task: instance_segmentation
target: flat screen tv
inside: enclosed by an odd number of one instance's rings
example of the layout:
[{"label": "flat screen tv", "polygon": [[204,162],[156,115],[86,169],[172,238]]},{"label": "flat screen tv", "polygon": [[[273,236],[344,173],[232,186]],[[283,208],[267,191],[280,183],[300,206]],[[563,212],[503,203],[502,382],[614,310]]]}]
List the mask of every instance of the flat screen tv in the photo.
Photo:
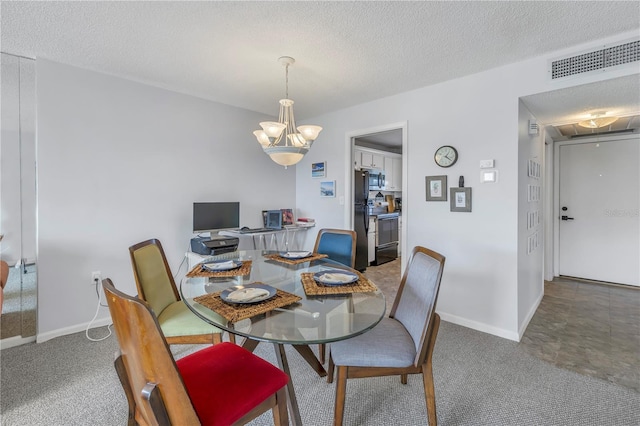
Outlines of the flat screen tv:
[{"label": "flat screen tv", "polygon": [[239,222],[240,218],[239,211],[239,202],[193,202],[193,232],[197,233],[215,230],[239,228]]}]

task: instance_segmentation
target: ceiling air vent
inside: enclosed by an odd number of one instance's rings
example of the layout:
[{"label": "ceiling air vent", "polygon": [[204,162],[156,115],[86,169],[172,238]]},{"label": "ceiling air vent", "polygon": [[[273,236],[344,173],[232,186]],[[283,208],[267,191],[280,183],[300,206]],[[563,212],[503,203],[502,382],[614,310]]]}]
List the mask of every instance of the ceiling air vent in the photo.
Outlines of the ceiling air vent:
[{"label": "ceiling air vent", "polygon": [[640,40],[636,40],[614,46],[608,47],[598,50],[587,52],[574,56],[551,61],[550,73],[552,80],[586,73],[594,71],[603,71],[616,66],[628,64],[635,62],[640,61]]}]

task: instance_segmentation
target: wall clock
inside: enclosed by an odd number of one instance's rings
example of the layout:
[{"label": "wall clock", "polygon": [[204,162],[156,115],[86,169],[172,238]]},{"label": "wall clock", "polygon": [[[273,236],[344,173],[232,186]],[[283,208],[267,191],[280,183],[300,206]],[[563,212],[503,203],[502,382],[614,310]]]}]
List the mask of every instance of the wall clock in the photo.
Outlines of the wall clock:
[{"label": "wall clock", "polygon": [[456,162],[458,158],[458,154],[456,149],[451,146],[445,145],[437,149],[434,156],[434,159],[437,165],[441,167],[449,167],[453,166]]}]

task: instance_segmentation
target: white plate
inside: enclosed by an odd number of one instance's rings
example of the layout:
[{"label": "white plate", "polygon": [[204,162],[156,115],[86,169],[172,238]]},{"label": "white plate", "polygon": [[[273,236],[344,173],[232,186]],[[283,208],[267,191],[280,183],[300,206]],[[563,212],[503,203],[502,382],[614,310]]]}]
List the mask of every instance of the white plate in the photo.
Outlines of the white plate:
[{"label": "white plate", "polygon": [[222,271],[226,271],[238,268],[242,266],[242,262],[237,260],[216,260],[212,261],[209,261],[203,264],[203,268],[209,271],[215,272]]},{"label": "white plate", "polygon": [[341,285],[349,284],[355,282],[359,279],[357,274],[348,271],[335,269],[337,270],[329,270],[317,272],[313,275],[314,280],[324,285],[334,286]]},{"label": "white plate", "polygon": [[311,256],[312,253],[308,251],[290,251],[286,252],[281,252],[280,255],[281,257],[289,259],[298,259],[305,258]]},{"label": "white plate", "polygon": [[238,304],[247,304],[260,302],[268,299],[276,295],[276,289],[268,285],[260,284],[249,284],[245,285],[241,285],[228,288],[221,292],[220,296],[224,302]]}]

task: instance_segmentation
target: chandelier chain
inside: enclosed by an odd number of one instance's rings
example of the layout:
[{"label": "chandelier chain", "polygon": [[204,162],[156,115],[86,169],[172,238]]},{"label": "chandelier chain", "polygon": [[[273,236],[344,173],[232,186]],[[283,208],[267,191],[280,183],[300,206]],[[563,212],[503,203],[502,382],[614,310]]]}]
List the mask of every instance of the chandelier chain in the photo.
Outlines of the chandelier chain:
[{"label": "chandelier chain", "polygon": [[285,98],[288,99],[289,99],[288,92],[288,74],[289,64],[286,64],[285,67],[285,77],[286,75],[285,82]]}]

